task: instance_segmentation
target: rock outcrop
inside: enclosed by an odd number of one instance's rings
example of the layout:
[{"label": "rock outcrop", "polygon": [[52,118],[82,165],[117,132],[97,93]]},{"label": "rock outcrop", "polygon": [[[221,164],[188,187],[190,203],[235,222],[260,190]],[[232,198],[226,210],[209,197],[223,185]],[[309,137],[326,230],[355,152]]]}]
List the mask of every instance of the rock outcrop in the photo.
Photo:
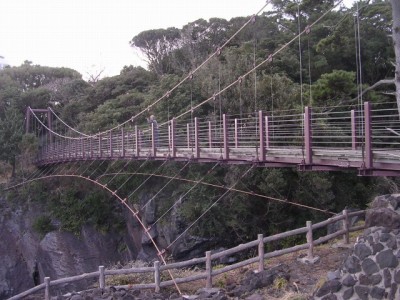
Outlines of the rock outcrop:
[{"label": "rock outcrop", "polygon": [[[46,210],[40,204],[28,201],[19,207],[16,203],[11,206],[5,199],[0,197],[0,235],[2,240],[0,244],[0,300],[4,299],[33,287],[36,284],[43,282],[44,277],[55,279],[67,277],[89,272],[97,271],[99,265],[124,265],[133,260],[151,261],[157,258],[157,254],[150,238],[144,231],[137,220],[130,214],[125,214],[125,230],[102,233],[89,226],[84,226],[78,236],[58,229],[48,233],[43,237],[33,230],[33,223]],[[170,214],[161,222],[157,222],[158,208],[157,202],[153,200],[150,194],[144,192],[139,194],[140,212],[139,216],[146,227],[150,227],[149,233],[151,237],[161,249],[165,248],[179,236],[187,226],[178,214],[179,202],[174,207]],[[204,255],[205,251],[210,249],[210,241],[193,236],[186,235],[173,244],[168,254],[176,260],[183,260]],[[65,286],[60,289],[62,293],[86,288],[89,283],[82,281],[72,286]],[[163,201],[161,196],[158,201]]]},{"label": "rock outcrop", "polygon": [[336,272],[331,272],[324,284],[314,293],[314,299],[384,299],[400,299],[400,195],[388,195],[375,198],[366,214],[366,224],[369,228],[365,230],[364,234],[358,237],[357,241],[354,246],[352,253],[345,261],[341,269]]}]

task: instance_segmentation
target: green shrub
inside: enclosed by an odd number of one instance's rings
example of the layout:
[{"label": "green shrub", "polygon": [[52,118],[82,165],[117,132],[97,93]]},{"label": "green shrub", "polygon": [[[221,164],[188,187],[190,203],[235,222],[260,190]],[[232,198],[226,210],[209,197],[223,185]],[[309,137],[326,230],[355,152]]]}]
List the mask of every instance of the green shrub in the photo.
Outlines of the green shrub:
[{"label": "green shrub", "polygon": [[51,219],[50,217],[46,215],[43,215],[39,217],[33,222],[33,229],[42,236],[46,235],[48,233],[54,230],[55,228],[52,224]]}]

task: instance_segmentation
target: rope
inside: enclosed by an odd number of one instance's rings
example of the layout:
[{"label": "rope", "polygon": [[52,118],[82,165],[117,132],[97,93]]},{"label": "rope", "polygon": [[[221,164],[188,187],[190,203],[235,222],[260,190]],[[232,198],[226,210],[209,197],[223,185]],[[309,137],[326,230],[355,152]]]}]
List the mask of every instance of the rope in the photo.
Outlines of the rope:
[{"label": "rope", "polygon": [[[253,68],[225,87],[219,93],[212,96],[196,105],[193,109],[196,109],[207,103],[212,100],[218,95],[223,93],[235,85],[241,80],[249,75],[266,63],[269,62],[276,56],[290,45],[296,40],[297,40],[299,36],[304,34],[311,28],[321,21],[326,15],[344,1],[341,0],[331,8],[324,13],[316,20],[305,29],[279,48],[272,54],[266,59],[262,61]],[[175,117],[176,120],[186,115],[190,111],[187,111],[182,113]],[[165,122],[159,125],[162,126],[166,124]]]},{"label": "rope", "polygon": [[206,214],[216,205],[217,205],[220,200],[226,195],[233,190],[233,189],[236,185],[242,178],[248,174],[248,173],[254,166],[252,165],[248,170],[241,175],[231,187],[227,188],[227,190],[212,204],[190,225],[172,242],[170,243],[166,249],[168,249],[177,241],[184,235]]},{"label": "rope", "polygon": [[[174,204],[157,219],[151,226],[152,227],[156,225],[164,216],[176,206],[178,202],[182,202],[183,199],[195,188],[206,178],[206,176],[210,174],[219,164],[219,162],[218,162],[209,170],[207,172],[201,179],[196,182],[195,183],[192,187],[181,196],[179,196],[178,200],[174,202]],[[175,178],[173,179],[180,180],[179,178]]]},{"label": "rope", "polygon": [[162,190],[170,184],[179,174],[181,172],[187,167],[190,162],[190,159],[175,175],[175,176],[170,179],[163,187],[158,190],[156,194],[149,199],[145,204],[146,205],[143,205],[141,209],[143,209],[148,206],[149,203],[157,197]]}]

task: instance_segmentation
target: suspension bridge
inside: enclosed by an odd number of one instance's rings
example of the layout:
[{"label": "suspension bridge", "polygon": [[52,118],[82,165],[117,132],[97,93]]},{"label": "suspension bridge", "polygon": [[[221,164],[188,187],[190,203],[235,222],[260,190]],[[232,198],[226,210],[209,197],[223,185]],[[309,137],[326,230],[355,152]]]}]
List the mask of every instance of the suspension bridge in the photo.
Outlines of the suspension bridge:
[{"label": "suspension bridge", "polygon": [[[155,124],[139,126],[128,124],[93,136],[64,136],[53,129],[55,121],[62,124],[52,109],[27,109],[26,118],[26,129],[28,133],[38,126],[43,128],[34,130],[46,133],[41,136],[40,150],[34,161],[39,166],[78,161],[109,160],[165,160],[188,161],[203,163],[210,162],[219,162],[229,164],[255,164],[261,167],[294,167],[304,171],[328,171],[355,170],[359,175],[380,176],[400,176],[400,121],[397,110],[393,105],[383,104],[373,105],[367,101],[360,109],[330,111],[326,107],[322,112],[306,106],[303,113],[258,112],[243,118],[223,114],[221,119],[210,119],[194,118],[192,123],[179,122],[174,119],[159,127]],[[44,112],[46,116],[46,125],[40,117]]]},{"label": "suspension bridge", "polygon": [[[309,33],[311,28],[342,2],[338,3],[312,23],[299,30],[299,33],[258,64],[238,78],[203,101],[192,106],[189,110],[162,123],[139,124],[139,117],[149,112],[154,106],[170,97],[179,86],[192,79],[194,74],[214,57],[218,56],[234,37],[244,28],[256,21],[255,17],[265,9],[266,5],[254,15],[234,34],[202,63],[161,97],[126,121],[108,130],[94,134],[85,134],[68,125],[50,108],[27,108],[25,122],[26,132],[35,134],[39,142],[37,153],[27,159],[39,167],[35,172],[9,189],[37,180],[55,177],[74,177],[91,182],[101,187],[117,198],[134,215],[153,244],[162,262],[166,264],[164,254],[179,239],[202,217],[229,192],[240,192],[274,201],[279,201],[331,214],[321,209],[236,189],[236,184],[254,167],[287,167],[296,168],[302,171],[353,171],[362,176],[400,176],[400,119],[396,103],[379,103],[363,102],[361,96],[356,104],[331,107],[304,107],[300,110],[284,111],[257,111],[245,115],[231,115],[220,113],[220,117],[212,116],[194,117],[189,120],[183,118],[205,104],[211,102],[228,90],[238,85],[262,66],[273,62],[273,58],[290,45],[300,40],[302,36]],[[225,190],[200,217],[190,225],[173,241],[164,250],[154,241],[149,232],[155,224],[144,224],[139,215],[139,210],[129,204],[129,198],[153,176],[157,176],[156,171],[151,174],[139,173],[139,169],[149,160],[163,161],[162,165],[168,161],[187,162],[183,168],[192,162],[203,163],[211,163],[210,173],[219,164],[235,164],[250,165],[248,169],[231,186],[213,185],[204,181],[205,175],[200,179],[192,181],[193,186],[181,197],[184,197],[200,184],[205,184]],[[124,183],[115,189],[111,183],[131,161],[143,161],[135,173],[131,173]],[[114,162],[121,161],[126,163],[118,172],[110,174],[101,173],[93,163],[106,161]],[[120,195],[120,188],[136,175],[143,175],[147,177],[136,189],[127,196]],[[184,180],[177,175],[166,177],[168,181],[145,205],[151,201],[173,180]],[[61,167],[72,163],[74,167],[68,169]],[[178,292],[179,289],[170,273]],[[177,200],[168,211],[177,204]]]}]

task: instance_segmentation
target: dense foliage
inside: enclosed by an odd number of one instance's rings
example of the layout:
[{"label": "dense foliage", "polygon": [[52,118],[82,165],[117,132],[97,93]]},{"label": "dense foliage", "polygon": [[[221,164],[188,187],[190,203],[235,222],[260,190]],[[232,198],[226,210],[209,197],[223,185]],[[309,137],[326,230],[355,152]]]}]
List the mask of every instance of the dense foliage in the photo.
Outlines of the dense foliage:
[{"label": "dense foliage", "polygon": [[[42,67],[28,63],[0,71],[0,159],[15,167],[17,154],[38,143],[31,137],[23,137],[23,114],[26,107],[43,108],[50,106],[70,125],[86,132],[93,133],[112,127],[144,109],[185,77],[246,22],[249,18],[237,17],[229,21],[222,19],[196,20],[180,28],[156,29],[142,32],[129,42],[144,54],[148,63],[148,70],[140,67],[126,66],[119,75],[90,84],[84,81],[79,73],[71,69]],[[237,188],[285,201],[281,202],[233,192],[220,199],[224,191],[220,189],[199,185],[179,201],[179,212],[188,224],[194,221],[214,202],[219,201],[199,222],[192,230],[193,234],[214,238],[226,245],[253,239],[258,232],[271,233],[302,225],[307,221],[327,218],[327,214],[294,206],[292,202],[336,213],[346,207],[364,208],[373,195],[397,190],[397,180],[389,178],[359,178],[355,173],[339,172],[302,173],[292,169],[253,168],[238,184]],[[215,100],[194,111],[192,115],[204,117],[222,113],[251,114],[260,109],[276,111],[301,108],[305,105],[324,106],[356,105],[357,87],[357,69],[354,9],[340,8],[331,12],[307,34],[279,54],[272,63],[265,64],[253,75],[244,79],[237,88],[231,89]],[[230,42],[220,55],[212,58],[193,78],[176,89],[170,97],[153,108],[150,113],[157,115],[158,121],[166,121],[206,99],[262,61],[322,15],[333,2],[308,0],[299,5],[292,0],[274,0],[274,11],[265,12]],[[43,233],[52,228],[50,219],[59,220],[62,229],[78,232],[81,225],[91,223],[104,231],[119,225],[114,216],[122,214],[117,204],[111,204],[107,195],[93,191],[85,185],[76,183],[68,189],[58,189],[59,182],[52,182],[45,198],[50,211],[35,222],[35,226]],[[361,1],[359,12],[361,41],[362,81],[365,86],[370,86],[383,79],[394,77],[394,53],[391,38],[391,7],[389,1],[375,1],[368,6],[369,1]],[[236,182],[248,167],[219,166],[207,175],[211,165],[192,164],[181,171],[180,177],[196,180],[205,177],[205,181],[229,186]],[[167,186],[157,199],[158,213],[162,216],[193,184],[175,181]],[[178,163],[168,163],[160,168],[160,163],[152,162],[142,168],[149,173],[175,174],[184,166]],[[126,175],[116,179],[115,187],[129,179],[120,192],[127,195],[143,183],[144,177]],[[152,178],[140,189],[140,193],[154,194],[169,180]],[[393,101],[385,86],[385,94],[375,90],[364,95],[365,101]],[[141,163],[133,163],[125,169],[133,172],[141,167]],[[128,200],[137,204],[140,195],[135,194]],[[133,121],[138,124],[145,123],[144,115]],[[109,166],[109,172],[122,166]]]}]

